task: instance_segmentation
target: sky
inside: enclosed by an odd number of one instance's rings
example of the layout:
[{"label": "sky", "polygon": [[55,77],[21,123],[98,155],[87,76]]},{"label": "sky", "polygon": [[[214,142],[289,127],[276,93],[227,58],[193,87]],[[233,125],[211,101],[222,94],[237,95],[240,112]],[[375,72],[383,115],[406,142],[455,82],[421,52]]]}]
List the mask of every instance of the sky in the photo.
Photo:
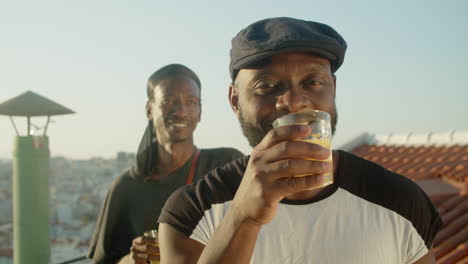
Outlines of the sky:
[{"label": "sky", "polygon": [[[468,129],[468,50],[468,1],[459,0],[327,1],[306,0],[302,1],[156,1],[69,1],[4,1],[0,3],[0,103],[30,90],[74,110],[76,114],[53,117],[48,129],[51,155],[79,159],[95,157],[113,158],[118,151],[135,152],[147,122],[144,109],[146,101],[146,82],[151,73],[168,63],[181,63],[193,69],[202,80],[202,120],[195,133],[195,143],[199,148],[234,147],[248,154],[251,150],[229,105],[227,95],[230,80],[228,70],[230,41],[237,32],[255,21],[271,17],[286,16],[326,23],[336,29],[349,44],[344,64],[337,72],[337,90],[336,101],[339,117],[334,143],[336,147],[346,143],[362,133],[439,132]],[[0,158],[12,158],[15,132],[8,117],[0,115]],[[15,122],[22,135],[26,134],[25,118],[15,117]],[[39,126],[44,126],[45,118],[33,118],[32,122]]]}]

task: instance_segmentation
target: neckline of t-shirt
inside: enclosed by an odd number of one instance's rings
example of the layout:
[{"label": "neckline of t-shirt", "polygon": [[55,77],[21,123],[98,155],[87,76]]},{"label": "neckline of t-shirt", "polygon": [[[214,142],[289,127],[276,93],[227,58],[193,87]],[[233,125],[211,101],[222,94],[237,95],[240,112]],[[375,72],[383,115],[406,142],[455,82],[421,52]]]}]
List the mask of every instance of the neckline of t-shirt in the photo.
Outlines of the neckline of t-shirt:
[{"label": "neckline of t-shirt", "polygon": [[[191,163],[195,156],[196,151],[191,157],[190,159],[186,161],[186,163],[175,171],[173,172],[169,175],[161,179],[153,179],[149,176],[143,176],[143,181],[158,184],[163,184],[168,185],[173,184],[179,181],[179,176],[182,174],[186,176],[188,175],[190,168]],[[200,150],[200,158],[203,151],[202,149],[198,149]]]},{"label": "neckline of t-shirt", "polygon": [[330,184],[332,185],[327,186],[322,190],[314,197],[310,199],[300,200],[291,200],[284,198],[286,199],[281,200],[280,204],[297,205],[304,205],[313,203],[318,202],[327,198],[334,194],[338,189],[338,186],[334,184]]},{"label": "neckline of t-shirt", "polygon": [[322,190],[314,197],[310,199],[300,200],[294,200],[284,199],[279,202],[283,204],[294,205],[304,205],[313,203],[318,202],[327,198],[334,194],[338,189],[339,187],[337,183],[339,178],[342,177],[340,168],[343,167],[343,163],[345,158],[345,155],[343,151],[338,150],[339,154],[338,165],[337,163],[336,173],[334,181],[334,183],[326,187]]}]

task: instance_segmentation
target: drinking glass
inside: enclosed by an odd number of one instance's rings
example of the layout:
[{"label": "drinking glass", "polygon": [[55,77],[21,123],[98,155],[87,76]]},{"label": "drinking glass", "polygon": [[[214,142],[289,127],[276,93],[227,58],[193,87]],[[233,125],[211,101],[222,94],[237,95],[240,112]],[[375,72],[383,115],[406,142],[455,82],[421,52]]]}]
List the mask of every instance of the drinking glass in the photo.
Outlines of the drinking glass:
[{"label": "drinking glass", "polygon": [[[320,161],[329,162],[332,167],[333,165],[331,148],[332,136],[331,121],[330,114],[324,111],[316,110],[305,110],[307,111],[302,111],[288,114],[280,117],[273,122],[273,127],[275,128],[283,126],[298,124],[303,124],[311,126],[311,133],[306,137],[299,140],[317,144],[330,150],[330,154],[328,158]],[[317,188],[332,184],[333,182],[333,168],[330,171],[324,174],[324,181],[322,186],[316,187]],[[303,175],[296,175],[293,177],[302,177],[309,174],[305,174]],[[311,160],[316,160],[314,159],[308,159]]]},{"label": "drinking glass", "polygon": [[[150,236],[148,237],[158,238],[158,234],[157,230],[148,230],[144,232],[144,236]],[[160,264],[160,261],[157,261],[153,260],[149,262],[152,264]],[[147,245],[151,245],[159,248],[159,243],[157,244],[150,243]],[[159,255],[159,253],[155,254],[153,255]]]}]

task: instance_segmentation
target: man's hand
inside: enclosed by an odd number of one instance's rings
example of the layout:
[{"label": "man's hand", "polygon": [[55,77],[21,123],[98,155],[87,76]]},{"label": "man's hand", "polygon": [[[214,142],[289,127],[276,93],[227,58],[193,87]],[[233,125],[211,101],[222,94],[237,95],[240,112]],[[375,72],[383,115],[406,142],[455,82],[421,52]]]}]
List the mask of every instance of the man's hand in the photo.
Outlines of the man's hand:
[{"label": "man's hand", "polygon": [[151,262],[150,261],[160,261],[159,243],[158,238],[147,236],[141,236],[136,238],[132,241],[132,245],[130,249],[130,254],[124,258],[126,260],[122,263],[146,264]]},{"label": "man's hand", "polygon": [[[203,250],[198,263],[219,263],[228,264],[250,263],[261,226],[271,221],[275,215],[279,202],[285,197],[292,194],[303,193],[307,190],[323,186],[324,181],[321,175],[331,170],[330,162],[314,161],[309,159],[326,160],[330,154],[330,150],[314,144],[299,140],[310,133],[310,127],[305,125],[292,125],[272,129],[253,150],[241,183],[231,204],[224,218]],[[293,177],[298,175],[308,175],[301,177]],[[305,194],[313,195],[313,191]]]},{"label": "man's hand", "polygon": [[[323,174],[332,169],[328,162],[314,161],[309,159],[323,160],[328,158],[330,154],[330,150],[318,145],[298,140],[307,136],[310,132],[310,127],[306,125],[292,125],[272,129],[264,138],[253,150],[241,183],[239,188],[233,200],[232,208],[238,215],[242,221],[249,220],[258,225],[262,225],[271,221],[275,215],[278,204],[285,197],[292,194],[305,191],[309,189],[317,188],[323,186]],[[293,177],[296,175],[308,175],[303,177]]]}]

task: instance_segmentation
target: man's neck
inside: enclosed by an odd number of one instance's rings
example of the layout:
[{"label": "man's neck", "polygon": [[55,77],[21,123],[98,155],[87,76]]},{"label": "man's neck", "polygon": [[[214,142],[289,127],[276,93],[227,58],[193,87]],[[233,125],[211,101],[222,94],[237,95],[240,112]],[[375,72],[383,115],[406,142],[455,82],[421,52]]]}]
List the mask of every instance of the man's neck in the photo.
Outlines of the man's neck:
[{"label": "man's neck", "polygon": [[191,157],[196,149],[195,145],[193,143],[193,139],[182,142],[161,144],[162,143],[157,144],[158,155],[157,156],[157,171],[153,174],[152,178],[156,179],[160,179],[164,178],[184,165]]}]

